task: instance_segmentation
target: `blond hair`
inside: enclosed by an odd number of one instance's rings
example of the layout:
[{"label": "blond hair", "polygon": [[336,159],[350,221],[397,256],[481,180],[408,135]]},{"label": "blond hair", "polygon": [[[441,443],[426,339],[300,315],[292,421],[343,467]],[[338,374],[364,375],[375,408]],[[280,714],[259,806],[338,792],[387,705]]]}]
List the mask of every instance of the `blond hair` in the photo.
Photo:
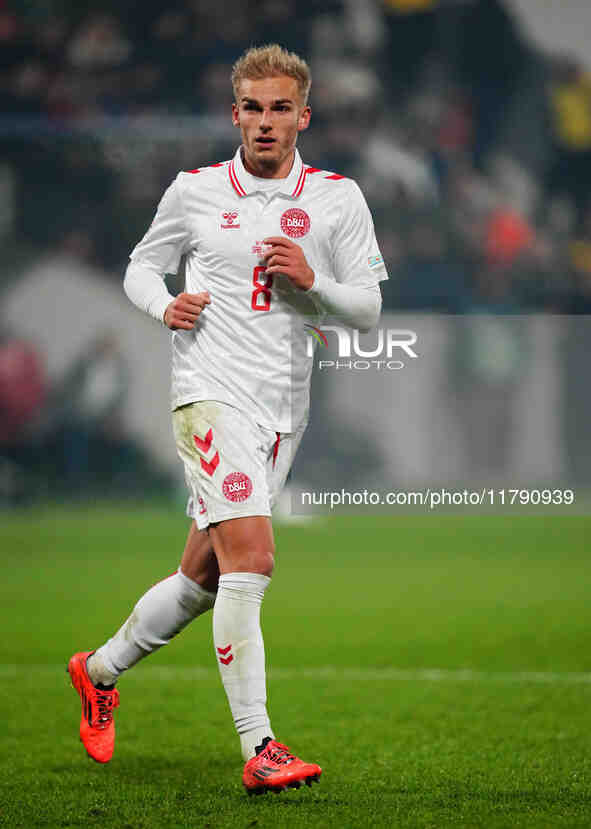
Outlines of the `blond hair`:
[{"label": "blond hair", "polygon": [[238,102],[238,92],[241,81],[245,79],[254,80],[259,80],[271,77],[286,76],[294,79],[297,83],[298,89],[302,102],[306,106],[311,85],[311,74],[308,64],[294,52],[289,52],[276,43],[263,46],[250,48],[236,61],[233,67],[231,76],[233,89],[236,102]]}]

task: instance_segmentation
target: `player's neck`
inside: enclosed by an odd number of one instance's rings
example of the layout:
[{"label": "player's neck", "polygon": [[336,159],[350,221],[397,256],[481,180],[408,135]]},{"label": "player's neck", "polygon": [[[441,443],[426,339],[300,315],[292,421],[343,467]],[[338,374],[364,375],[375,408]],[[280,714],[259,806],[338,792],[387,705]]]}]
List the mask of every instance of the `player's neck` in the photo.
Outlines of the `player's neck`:
[{"label": "player's neck", "polygon": [[266,165],[258,164],[248,157],[243,147],[241,154],[243,164],[246,171],[257,178],[272,179],[277,179],[286,178],[291,171],[295,157],[295,149],[284,159],[276,166],[272,164]]}]

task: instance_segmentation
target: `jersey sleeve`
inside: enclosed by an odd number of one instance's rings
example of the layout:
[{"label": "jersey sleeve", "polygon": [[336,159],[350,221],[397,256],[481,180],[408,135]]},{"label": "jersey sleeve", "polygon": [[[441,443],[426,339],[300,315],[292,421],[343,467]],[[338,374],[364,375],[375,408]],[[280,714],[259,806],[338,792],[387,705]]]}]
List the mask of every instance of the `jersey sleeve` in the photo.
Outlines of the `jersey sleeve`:
[{"label": "jersey sleeve", "polygon": [[344,195],[340,222],[333,238],[333,260],[334,274],[337,282],[361,287],[375,285],[388,278],[387,273],[375,234],[373,222],[370,211],[363,195],[356,182],[348,180],[349,193]]},{"label": "jersey sleeve", "polygon": [[130,256],[131,260],[155,270],[160,274],[177,272],[181,257],[189,248],[190,236],[181,199],[179,178],[178,175],[162,196],[152,223],[143,238],[136,246]]}]

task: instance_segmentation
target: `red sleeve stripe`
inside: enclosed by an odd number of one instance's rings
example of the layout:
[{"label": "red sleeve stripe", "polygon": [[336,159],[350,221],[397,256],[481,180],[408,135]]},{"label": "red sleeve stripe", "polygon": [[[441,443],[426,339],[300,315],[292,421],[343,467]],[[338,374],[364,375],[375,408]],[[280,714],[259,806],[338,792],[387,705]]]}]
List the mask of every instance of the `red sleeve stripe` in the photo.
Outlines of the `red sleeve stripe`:
[{"label": "red sleeve stripe", "polygon": [[302,169],[298,182],[292,194],[292,197],[299,197],[303,189],[307,175],[313,174],[322,170],[320,168],[306,167]]},{"label": "red sleeve stripe", "polygon": [[[303,169],[295,189],[292,194],[292,197],[298,197],[302,192],[305,182],[306,176],[319,172],[325,172],[320,168],[308,167]],[[324,176],[324,178],[332,180],[340,180],[346,178],[342,175],[336,174],[329,174]]]},{"label": "red sleeve stripe", "polygon": [[238,181],[236,174],[234,170],[234,164],[233,159],[228,167],[230,180],[233,187],[239,196],[242,197],[246,195],[246,193]]},{"label": "red sleeve stripe", "polygon": [[186,171],[189,173],[195,174],[200,172],[204,169],[217,168],[222,167],[229,162],[223,161],[225,162],[221,162],[213,164],[203,168],[198,168]]}]

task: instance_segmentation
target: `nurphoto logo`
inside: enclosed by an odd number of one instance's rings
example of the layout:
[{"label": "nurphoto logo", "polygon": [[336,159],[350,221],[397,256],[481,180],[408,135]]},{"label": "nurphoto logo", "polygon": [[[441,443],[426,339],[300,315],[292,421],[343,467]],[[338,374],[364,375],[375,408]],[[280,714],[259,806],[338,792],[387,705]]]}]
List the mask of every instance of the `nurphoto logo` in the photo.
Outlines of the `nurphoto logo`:
[{"label": "nurphoto logo", "polygon": [[326,325],[320,328],[307,324],[305,326],[307,337],[306,352],[309,357],[314,356],[315,343],[321,348],[327,348],[329,344],[327,334],[335,335],[338,359],[334,360],[319,359],[318,364],[319,370],[355,370],[366,371],[371,369],[382,370],[400,370],[406,365],[404,358],[416,359],[418,355],[413,348],[418,339],[416,332],[406,329],[379,328],[372,333],[374,343],[361,345],[359,331],[336,325]]}]

